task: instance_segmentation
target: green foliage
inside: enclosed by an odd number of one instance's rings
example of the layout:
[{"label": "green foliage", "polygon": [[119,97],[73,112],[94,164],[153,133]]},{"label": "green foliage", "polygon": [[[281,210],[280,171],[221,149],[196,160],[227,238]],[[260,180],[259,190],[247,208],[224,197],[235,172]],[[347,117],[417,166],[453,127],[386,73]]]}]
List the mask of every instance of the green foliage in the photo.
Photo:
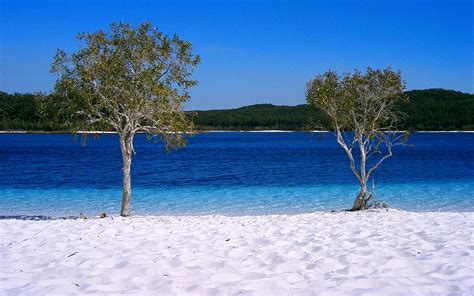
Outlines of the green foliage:
[{"label": "green foliage", "polygon": [[79,50],[69,55],[59,49],[50,70],[59,75],[53,93],[40,99],[40,113],[43,118],[54,118],[62,122],[66,121],[69,128],[75,131],[111,130],[119,133],[122,137],[133,139],[133,135],[138,132],[145,132],[152,138],[160,137],[165,143],[167,148],[179,147],[184,142],[183,133],[193,129],[193,123],[183,110],[183,105],[189,98],[188,89],[198,83],[189,77],[200,61],[199,56],[193,56],[191,44],[175,35],[171,38],[160,32],[149,23],[146,22],[135,28],[125,23],[112,23],[109,32],[83,33],[77,36],[82,45]]},{"label": "green foliage", "polygon": [[[197,115],[195,123],[199,130],[269,130],[273,129],[290,130],[304,130],[316,128],[330,129],[330,122],[326,115],[319,109],[308,105],[286,106],[276,106],[269,104],[258,104],[235,109],[221,110],[195,111]],[[405,114],[400,120],[399,125],[400,129],[417,130],[474,130],[474,95],[450,90],[438,89],[406,91],[405,93],[409,100],[398,103],[394,108]],[[315,125],[310,122],[311,118],[317,118],[319,124]]]},{"label": "green foliage", "polygon": [[[269,130],[273,129],[288,130],[304,130],[315,127],[310,123],[310,118],[318,118],[318,122],[326,129],[330,127],[328,120],[320,110],[308,105],[286,106],[277,106],[269,104],[258,104],[234,109],[220,110],[194,111],[189,113],[195,114],[195,122],[197,130]],[[474,130],[474,95],[451,90],[436,89],[406,91],[405,94],[409,97],[409,101],[398,105],[398,109],[407,115],[400,120],[400,128],[412,130]],[[50,106],[49,115],[42,117],[46,120],[39,121],[39,110],[36,106],[34,94],[8,94],[0,91],[0,130],[40,130],[53,131],[70,130],[60,123],[65,121],[55,113],[59,111],[65,116],[65,112],[58,107]]]},{"label": "green foliage", "polygon": [[404,102],[399,105],[399,109],[403,110],[407,115],[401,123],[402,128],[412,130],[474,130],[474,95],[451,90],[437,89],[429,89],[425,90],[416,90],[405,92],[409,98],[409,102]]},{"label": "green foliage", "polygon": [[308,129],[310,124],[309,119],[315,115],[325,117],[322,112],[309,105],[287,106],[276,106],[269,104],[259,104],[235,109],[223,110],[195,111],[197,115],[195,119],[195,123],[200,130],[261,130],[270,129],[293,130],[303,130]]},{"label": "green foliage", "polygon": [[62,124],[58,121],[53,125],[53,121],[44,121],[40,120],[40,114],[38,102],[38,98],[40,95],[31,94],[27,93],[23,94],[16,93],[10,94],[4,92],[0,92],[0,130],[28,130],[33,131],[37,130],[48,131],[57,131],[66,130]]},{"label": "green foliage", "polygon": [[403,93],[404,87],[404,83],[401,79],[401,73],[392,71],[390,67],[383,70],[368,68],[365,74],[357,70],[352,73],[346,73],[341,77],[335,71],[330,70],[321,75],[317,76],[308,82],[306,94],[308,104],[312,105],[322,110],[330,117],[331,129],[350,130],[356,131],[362,133],[361,136],[376,136],[375,131],[380,131],[386,129],[392,130],[398,123],[400,115],[395,109],[395,104],[406,101],[406,97]]},{"label": "green foliage", "polygon": [[7,129],[18,127],[22,129],[29,129],[33,127],[36,123],[38,119],[37,118],[35,103],[35,99],[34,95],[30,94],[20,94],[16,93],[11,95],[4,92],[0,92],[0,119],[2,129]]}]

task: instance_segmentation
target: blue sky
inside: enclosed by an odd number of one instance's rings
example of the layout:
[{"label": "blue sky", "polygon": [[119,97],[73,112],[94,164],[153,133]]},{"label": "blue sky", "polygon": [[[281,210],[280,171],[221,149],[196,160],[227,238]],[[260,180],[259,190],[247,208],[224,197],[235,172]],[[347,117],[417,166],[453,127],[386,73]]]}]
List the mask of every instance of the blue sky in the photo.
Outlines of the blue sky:
[{"label": "blue sky", "polygon": [[192,98],[186,109],[213,109],[234,107],[257,103],[267,103],[292,105],[304,103],[305,82],[330,67],[343,73],[358,68],[391,66],[402,71],[408,89],[417,89],[439,87],[474,93],[474,44],[473,1],[390,1],[386,0],[360,1],[167,1],[12,1],[0,0],[0,90],[10,92],[51,91],[56,77],[48,71],[57,47],[71,52],[79,46],[74,36],[79,32],[105,29],[112,21],[122,21],[136,25],[146,20],[151,21],[160,30],[169,34],[176,33],[182,38],[192,42],[195,53],[201,54],[202,62],[194,76],[199,82],[199,86],[192,90]]}]

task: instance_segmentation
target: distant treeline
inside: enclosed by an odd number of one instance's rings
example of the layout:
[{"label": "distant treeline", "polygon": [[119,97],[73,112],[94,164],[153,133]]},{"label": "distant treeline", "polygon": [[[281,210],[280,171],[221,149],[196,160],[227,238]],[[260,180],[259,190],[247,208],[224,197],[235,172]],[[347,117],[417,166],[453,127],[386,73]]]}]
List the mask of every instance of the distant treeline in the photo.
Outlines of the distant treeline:
[{"label": "distant treeline", "polygon": [[52,129],[47,129],[40,123],[35,95],[31,94],[22,94],[18,93],[10,94],[4,92],[0,92],[0,130],[50,130]]},{"label": "distant treeline", "polygon": [[[196,115],[195,122],[198,130],[300,130],[313,129],[316,121],[324,128],[328,128],[328,120],[321,111],[308,105],[286,106],[277,106],[269,104],[258,104],[235,109],[200,111],[191,111]],[[409,97],[409,102],[397,107],[407,115],[401,123],[401,128],[411,130],[474,130],[474,95],[450,90],[438,89],[429,89],[425,90],[416,90],[405,92]],[[58,120],[41,120],[35,94],[10,94],[0,91],[0,130],[55,131],[67,131],[67,127]]]},{"label": "distant treeline", "polygon": [[[258,104],[235,109],[221,110],[197,111],[198,115],[195,121],[198,128],[204,130],[208,129],[227,130],[266,130],[270,129],[285,130],[303,130],[314,127],[311,121],[318,121],[326,129],[329,125],[327,119],[321,111],[309,105],[285,106],[276,106],[269,104]],[[401,128],[411,130],[474,130],[474,95],[450,90],[438,89],[429,89],[425,90],[415,90],[406,92],[410,101],[397,108],[406,114],[401,123]]]}]

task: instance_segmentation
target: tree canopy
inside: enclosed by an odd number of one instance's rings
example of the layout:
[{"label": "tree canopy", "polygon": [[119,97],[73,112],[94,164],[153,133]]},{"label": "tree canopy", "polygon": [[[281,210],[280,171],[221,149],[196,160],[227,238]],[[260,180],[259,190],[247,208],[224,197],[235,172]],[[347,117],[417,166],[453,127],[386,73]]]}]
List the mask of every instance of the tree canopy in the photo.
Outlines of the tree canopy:
[{"label": "tree canopy", "polygon": [[136,28],[124,23],[112,23],[108,33],[103,31],[79,34],[77,39],[84,44],[75,54],[67,55],[63,50],[58,50],[51,68],[52,72],[58,73],[59,78],[55,85],[54,93],[48,99],[57,100],[57,110],[70,110],[74,130],[88,131],[90,130],[105,129],[116,131],[120,134],[130,134],[138,132],[145,132],[152,136],[159,136],[170,147],[179,146],[182,141],[182,133],[175,133],[192,130],[192,122],[183,111],[183,105],[189,98],[188,89],[198,83],[190,78],[193,70],[200,62],[199,56],[193,56],[191,44],[175,35],[171,38],[160,32],[149,23],[145,22]]}]

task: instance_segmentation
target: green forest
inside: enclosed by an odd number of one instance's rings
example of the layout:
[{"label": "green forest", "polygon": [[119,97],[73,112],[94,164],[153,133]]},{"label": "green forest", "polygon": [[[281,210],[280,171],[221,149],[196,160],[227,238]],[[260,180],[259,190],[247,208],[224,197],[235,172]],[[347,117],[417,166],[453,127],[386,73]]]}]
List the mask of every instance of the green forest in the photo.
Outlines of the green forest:
[{"label": "green forest", "polygon": [[[234,109],[198,111],[189,111],[195,116],[194,120],[198,131],[199,130],[306,130],[315,128],[314,122],[318,122],[321,128],[328,128],[328,121],[321,111],[305,104],[294,106],[277,106],[270,104],[258,104]],[[474,130],[474,95],[451,90],[435,89],[406,91],[410,101],[396,107],[406,115],[400,125],[400,129],[415,130]],[[35,94],[21,94],[17,93],[11,94],[0,92],[0,130],[45,131],[68,131],[67,127],[61,124],[61,120],[52,118],[45,119],[40,117],[38,103]]]},{"label": "green forest", "polygon": [[[202,130],[267,130],[271,129],[282,130],[304,130],[316,128],[312,122],[318,121],[324,128],[328,128],[328,121],[323,112],[309,105],[304,104],[295,106],[277,106],[269,104],[258,104],[235,109],[221,110],[196,111],[197,115],[195,122],[198,128]],[[450,90],[438,89],[428,89],[426,90],[415,90],[406,92],[410,101],[396,107],[405,114],[399,128],[410,130],[474,130],[474,95]]]}]

